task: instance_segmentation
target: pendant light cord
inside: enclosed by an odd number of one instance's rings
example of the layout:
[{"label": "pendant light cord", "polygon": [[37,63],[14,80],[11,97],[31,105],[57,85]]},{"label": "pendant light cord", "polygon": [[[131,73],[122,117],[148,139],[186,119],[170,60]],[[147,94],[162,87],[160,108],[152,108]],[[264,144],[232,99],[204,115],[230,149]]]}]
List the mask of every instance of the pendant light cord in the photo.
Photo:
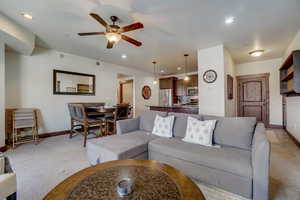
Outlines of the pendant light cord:
[{"label": "pendant light cord", "polygon": [[187,59],[189,55],[188,54],[184,54],[185,58],[185,74],[187,77],[187,71],[188,63]]}]

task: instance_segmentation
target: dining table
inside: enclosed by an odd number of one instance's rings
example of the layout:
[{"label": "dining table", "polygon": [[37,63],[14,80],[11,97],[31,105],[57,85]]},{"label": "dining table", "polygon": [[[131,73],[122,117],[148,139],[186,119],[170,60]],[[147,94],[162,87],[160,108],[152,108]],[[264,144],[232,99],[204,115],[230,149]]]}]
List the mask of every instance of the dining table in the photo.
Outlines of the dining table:
[{"label": "dining table", "polygon": [[[87,114],[89,118],[93,118],[95,119],[102,120],[103,122],[101,128],[101,132],[105,134],[103,135],[107,135],[108,133],[108,121],[114,121],[112,122],[116,123],[116,115],[117,107],[113,106],[107,107],[109,106],[89,106],[91,107],[86,107],[87,111]],[[115,127],[115,124],[114,125]]]}]

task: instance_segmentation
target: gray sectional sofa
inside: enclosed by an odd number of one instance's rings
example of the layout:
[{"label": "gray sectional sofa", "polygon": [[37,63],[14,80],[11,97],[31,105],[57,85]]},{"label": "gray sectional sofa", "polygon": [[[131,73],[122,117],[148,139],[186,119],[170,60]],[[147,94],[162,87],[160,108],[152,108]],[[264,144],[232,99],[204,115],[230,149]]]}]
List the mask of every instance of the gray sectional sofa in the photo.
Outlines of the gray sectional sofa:
[{"label": "gray sectional sofa", "polygon": [[[270,146],[266,136],[264,125],[256,122],[256,118],[225,118],[202,115],[192,115],[180,113],[170,113],[154,111],[146,111],[136,118],[127,120],[118,121],[117,126],[117,135],[110,136],[98,139],[90,140],[87,145],[87,152],[89,160],[92,165],[108,161],[122,159],[149,159],[168,164],[182,171],[192,178],[201,182],[212,185],[247,198],[257,200],[268,200],[269,172],[269,162]],[[188,115],[203,120],[217,119],[217,123],[214,132],[213,142],[220,147],[208,147],[195,144],[187,143],[181,140],[185,135]],[[162,116],[173,115],[175,116],[173,131],[174,137],[170,139],[157,136],[151,134],[153,128],[154,120],[157,114]]]}]

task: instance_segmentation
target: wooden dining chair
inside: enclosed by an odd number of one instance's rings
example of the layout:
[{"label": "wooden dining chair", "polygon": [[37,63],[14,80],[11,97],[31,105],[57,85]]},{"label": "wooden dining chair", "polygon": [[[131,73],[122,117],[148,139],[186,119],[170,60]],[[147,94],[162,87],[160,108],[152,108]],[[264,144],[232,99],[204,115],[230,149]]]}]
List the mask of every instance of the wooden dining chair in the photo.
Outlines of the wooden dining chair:
[{"label": "wooden dining chair", "polygon": [[[85,107],[81,104],[68,103],[68,107],[71,119],[71,127],[70,138],[72,138],[72,136],[74,133],[78,133],[83,134],[84,138],[84,141],[83,146],[86,147],[87,137],[90,128],[93,127],[99,127],[100,131],[103,124],[104,123],[102,119],[89,118],[86,112]],[[82,131],[83,128],[83,133]]]},{"label": "wooden dining chair", "polygon": [[109,135],[116,134],[116,130],[117,114],[118,108],[113,108],[111,114],[111,116],[107,116],[106,119],[106,134]]},{"label": "wooden dining chair", "polygon": [[130,110],[130,105],[128,104],[118,104],[117,107],[117,119],[120,120],[127,119],[129,118]]}]

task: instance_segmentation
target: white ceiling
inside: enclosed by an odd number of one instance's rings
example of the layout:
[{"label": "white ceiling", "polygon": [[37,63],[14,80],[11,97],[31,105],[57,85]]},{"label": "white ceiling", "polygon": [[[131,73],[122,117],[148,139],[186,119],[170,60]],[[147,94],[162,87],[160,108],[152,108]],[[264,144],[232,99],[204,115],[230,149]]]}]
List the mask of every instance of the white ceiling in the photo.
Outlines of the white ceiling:
[{"label": "white ceiling", "polygon": [[[261,60],[280,57],[300,27],[300,0],[21,0],[1,0],[0,11],[35,33],[38,37],[38,45],[65,52],[97,59],[116,64],[133,67],[148,71],[153,71],[152,61],[156,60],[166,73],[183,73],[177,71],[177,67],[184,65],[184,53],[190,53],[190,71],[195,71],[197,63],[197,49],[204,48],[223,43],[232,55],[236,63],[242,63],[257,60]],[[127,34],[132,37],[143,42],[142,47],[136,47],[128,43],[121,41],[111,50],[106,49],[106,40],[103,36],[81,37],[77,36],[78,32],[104,31],[104,29],[93,19],[89,15],[90,11],[97,13],[109,23],[109,16],[116,15],[121,19],[120,24],[122,26],[139,21],[143,23],[146,28]],[[267,51],[261,58],[255,59],[248,55],[249,51],[262,48]],[[233,15],[237,20],[231,25],[224,24],[225,18]],[[23,12],[31,14],[34,18],[33,20],[26,20],[19,14]],[[120,58],[123,53],[127,53],[128,59]]]}]

